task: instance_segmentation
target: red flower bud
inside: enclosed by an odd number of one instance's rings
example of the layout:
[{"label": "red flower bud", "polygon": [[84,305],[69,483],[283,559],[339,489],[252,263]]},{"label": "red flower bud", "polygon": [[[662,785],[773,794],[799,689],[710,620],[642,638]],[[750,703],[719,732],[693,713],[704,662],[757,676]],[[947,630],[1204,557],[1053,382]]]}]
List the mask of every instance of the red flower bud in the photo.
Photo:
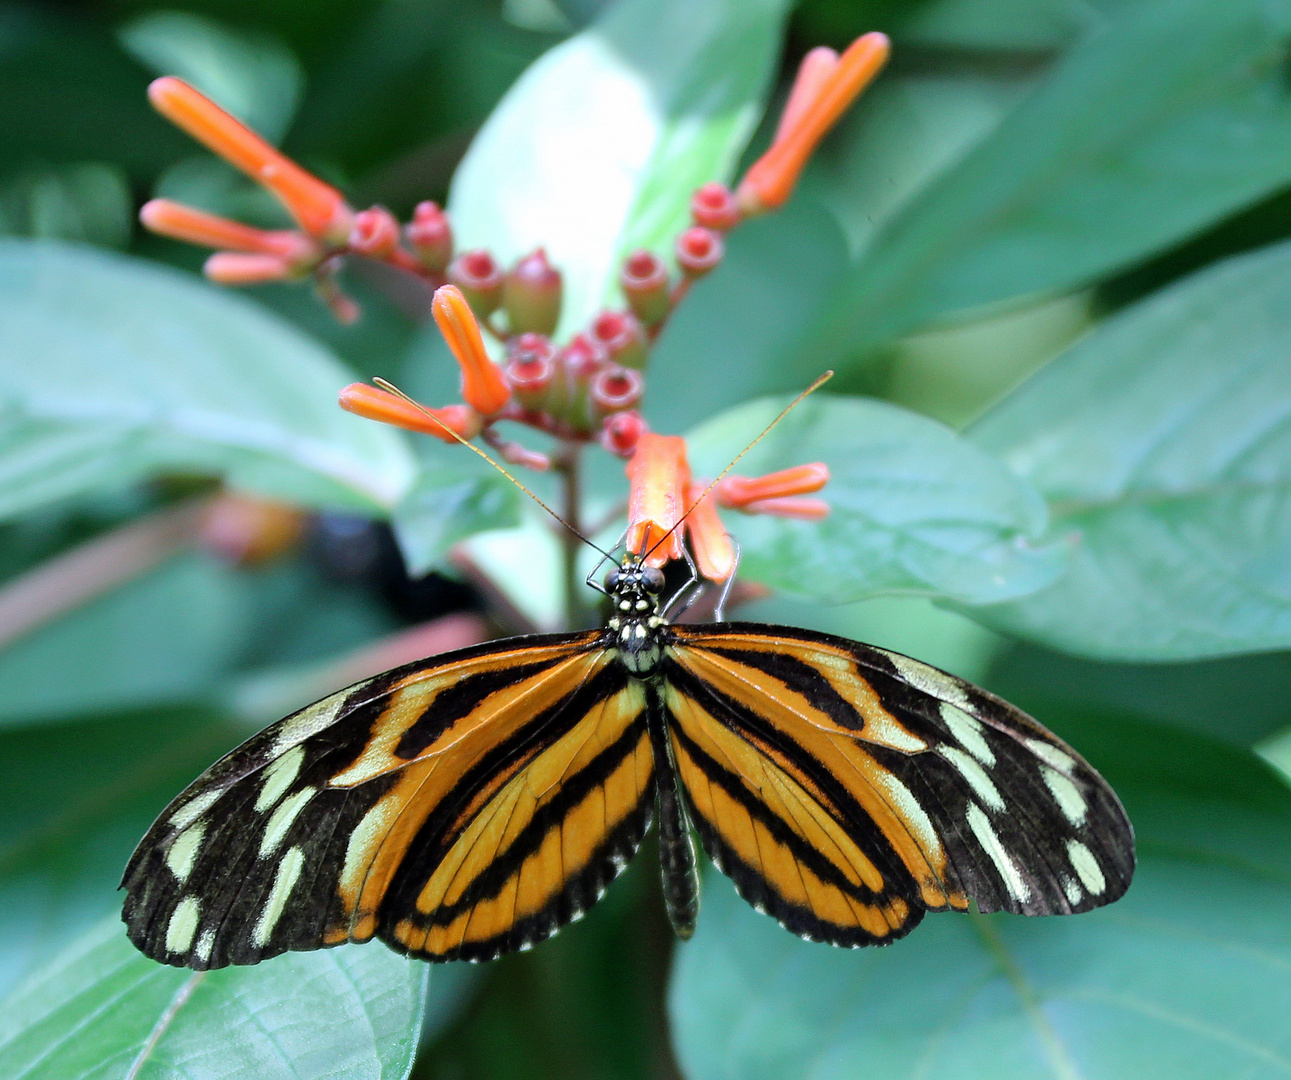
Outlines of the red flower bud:
[{"label": "red flower bud", "polygon": [[406,228],[406,236],[420,263],[428,270],[436,274],[443,274],[451,259],[453,251],[453,237],[451,227],[447,217],[434,201],[423,201],[416,206],[412,220]]},{"label": "red flower bud", "polygon": [[705,275],[719,264],[724,254],[724,245],[721,235],[711,229],[700,226],[694,226],[681,234],[676,244],[676,258],[679,266],[688,277],[695,278]]},{"label": "red flower bud", "polygon": [[634,409],[611,414],[603,422],[599,442],[608,451],[622,457],[631,457],[635,451],[640,438],[648,429],[642,417]]},{"label": "red flower bud", "polygon": [[632,408],[640,402],[644,388],[642,374],[633,369],[612,365],[601,369],[591,381],[589,395],[590,409],[593,420],[599,420],[608,414]]},{"label": "red flower bud", "polygon": [[556,370],[551,343],[540,334],[524,334],[514,343],[505,372],[506,377],[515,397],[525,409],[536,410],[547,407],[549,394]]},{"label": "red flower bud", "polygon": [[492,256],[486,250],[478,249],[460,254],[450,263],[447,273],[449,281],[459,289],[478,318],[485,319],[498,307],[502,299],[503,285],[503,276]]},{"label": "red flower bud", "polygon": [[611,359],[624,366],[638,368],[642,367],[646,359],[645,337],[640,323],[631,313],[622,311],[605,311],[593,321],[588,333],[590,340],[603,346]]},{"label": "red flower bud", "polygon": [[653,326],[665,318],[671,307],[668,270],[662,260],[652,252],[643,249],[636,252],[626,259],[620,273],[620,283],[630,308],[640,321],[647,326]]},{"label": "red flower bud", "polygon": [[561,273],[549,264],[544,249],[540,247],[517,262],[505,279],[503,295],[511,333],[535,332],[548,335],[554,332],[560,317],[563,287]]},{"label": "red flower bud", "polygon": [[378,260],[388,260],[398,249],[400,232],[398,223],[391,213],[383,207],[375,206],[356,214],[348,243],[349,248],[356,253]]},{"label": "red flower bud", "polygon": [[691,214],[693,222],[697,225],[720,232],[728,231],[738,223],[742,216],[734,195],[725,185],[713,181],[700,187],[694,194],[691,201]]}]

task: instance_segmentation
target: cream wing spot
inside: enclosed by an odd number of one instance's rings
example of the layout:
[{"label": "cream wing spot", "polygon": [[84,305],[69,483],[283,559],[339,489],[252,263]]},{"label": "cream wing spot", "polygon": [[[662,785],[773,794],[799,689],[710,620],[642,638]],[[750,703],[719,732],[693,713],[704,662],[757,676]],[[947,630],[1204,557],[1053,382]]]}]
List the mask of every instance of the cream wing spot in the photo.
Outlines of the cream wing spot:
[{"label": "cream wing spot", "polygon": [[305,751],[303,746],[297,746],[280,757],[264,769],[261,788],[254,805],[255,811],[262,813],[278,802],[296,778],[304,761]]},{"label": "cream wing spot", "polygon": [[1011,856],[1003,846],[993,829],[985,812],[977,804],[971,803],[966,817],[970,828],[984,851],[998,870],[1011,896],[1019,903],[1025,903],[1031,896],[1031,890],[1028,884],[1022,877]]},{"label": "cream wing spot", "polygon": [[297,744],[319,733],[334,722],[348,697],[363,684],[339,692],[308,707],[294,716],[282,721],[270,753],[270,757],[277,757]]},{"label": "cream wing spot", "polygon": [[1087,891],[1094,896],[1100,896],[1106,888],[1106,879],[1095,857],[1086,845],[1072,838],[1067,844],[1068,857],[1073,867]]},{"label": "cream wing spot", "polygon": [[984,765],[990,767],[996,764],[996,756],[982,734],[982,726],[975,718],[956,706],[944,701],[939,703],[940,715],[953,735],[970,754]]},{"label": "cream wing spot", "polygon": [[1074,906],[1080,902],[1084,894],[1079,884],[1073,879],[1063,874],[1062,881],[1062,887],[1069,904]]},{"label": "cream wing spot", "polygon": [[972,757],[955,747],[943,746],[938,747],[938,751],[963,777],[979,798],[994,811],[1002,811],[1005,807],[1004,801],[994,783],[979,763]]},{"label": "cream wing spot", "polygon": [[883,770],[877,772],[874,778],[889,801],[899,810],[902,820],[910,827],[916,841],[924,852],[936,859],[944,857],[942,843],[930,819],[922,806],[910,790],[893,774]]},{"label": "cream wing spot", "polygon": [[166,946],[168,952],[179,954],[186,953],[193,941],[200,919],[200,904],[196,898],[190,896],[182,899],[176,906],[167,925]]},{"label": "cream wing spot", "polygon": [[960,707],[972,706],[962,680],[936,668],[900,654],[880,650],[891,661],[905,682],[939,700],[949,702]]},{"label": "cream wing spot", "polygon": [[216,802],[223,793],[220,789],[209,789],[199,794],[175,811],[168,823],[177,829],[185,829]]},{"label": "cream wing spot", "polygon": [[273,812],[267,821],[258,852],[258,857],[264,858],[272,854],[282,842],[296,818],[316,793],[316,788],[306,787],[283,800]]},{"label": "cream wing spot", "polygon": [[1046,742],[1036,739],[1025,739],[1024,742],[1030,751],[1047,764],[1062,773],[1070,775],[1076,767],[1076,760],[1058,748]]},{"label": "cream wing spot", "polygon": [[1046,765],[1041,765],[1041,775],[1063,814],[1071,824],[1079,826],[1085,821],[1088,810],[1086,801],[1072,780],[1062,773]]},{"label": "cream wing spot", "polygon": [[166,853],[165,862],[180,884],[185,882],[191,872],[207,827],[206,822],[198,822],[189,827],[174,840]]},{"label": "cream wing spot", "polygon": [[253,934],[253,943],[262,947],[267,943],[284,910],[291,893],[299,877],[304,861],[303,850],[294,845],[286,851],[278,865],[270,891],[256,923]]}]

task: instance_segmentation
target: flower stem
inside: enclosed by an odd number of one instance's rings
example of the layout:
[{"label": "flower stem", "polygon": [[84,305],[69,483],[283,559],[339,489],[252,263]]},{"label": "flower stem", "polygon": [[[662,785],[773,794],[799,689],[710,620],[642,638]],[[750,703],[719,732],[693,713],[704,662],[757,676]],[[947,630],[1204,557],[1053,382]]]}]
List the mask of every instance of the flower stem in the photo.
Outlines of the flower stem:
[{"label": "flower stem", "polygon": [[561,528],[562,560],[562,575],[564,586],[567,628],[580,629],[593,625],[595,614],[586,602],[584,585],[579,576],[579,557],[582,545],[581,500],[581,455],[584,444],[571,440],[562,442],[560,450],[553,458],[553,467],[562,477],[561,515],[569,528]]}]

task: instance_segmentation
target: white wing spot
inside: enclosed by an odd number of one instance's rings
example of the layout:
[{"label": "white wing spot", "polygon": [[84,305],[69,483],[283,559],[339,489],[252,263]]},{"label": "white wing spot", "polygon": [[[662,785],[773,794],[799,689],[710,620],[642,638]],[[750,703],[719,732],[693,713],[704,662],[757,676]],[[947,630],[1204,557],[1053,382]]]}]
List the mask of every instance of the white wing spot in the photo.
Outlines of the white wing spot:
[{"label": "white wing spot", "polygon": [[253,941],[257,946],[264,946],[268,941],[285,908],[291,892],[299,877],[304,862],[303,851],[299,846],[293,846],[287,850],[278,866],[271,890],[254,928]]},{"label": "white wing spot", "polygon": [[984,851],[999,871],[1010,894],[1020,903],[1026,902],[1031,896],[1031,889],[1020,873],[1010,854],[1006,851],[992,827],[984,811],[976,803],[971,803],[967,815],[968,824]]},{"label": "white wing spot", "polygon": [[964,778],[973,790],[992,810],[1001,811],[1005,808],[1004,802],[994,783],[979,763],[972,757],[955,747],[944,745],[938,747],[938,751]]},{"label": "white wing spot", "polygon": [[1071,878],[1063,875],[1061,880],[1064,893],[1069,903],[1073,906],[1077,905],[1083,897],[1084,894],[1079,884]]},{"label": "white wing spot", "polygon": [[172,843],[165,856],[166,864],[179,882],[184,883],[191,872],[202,840],[207,827],[206,822],[198,822],[181,833]]},{"label": "white wing spot", "polygon": [[304,761],[305,751],[303,747],[297,746],[273,762],[264,770],[261,789],[255,803],[255,812],[263,812],[279,800],[295,779]]},{"label": "white wing spot", "polygon": [[258,857],[264,858],[273,853],[281,843],[298,815],[316,793],[316,788],[306,787],[281,802],[267,821],[258,852]]},{"label": "white wing spot", "polygon": [[204,963],[209,960],[213,948],[215,937],[215,930],[211,927],[202,932],[198,939],[195,951],[195,956]]},{"label": "white wing spot", "polygon": [[180,807],[169,819],[169,824],[178,829],[184,829],[194,821],[212,805],[223,794],[222,790],[216,789],[208,789]]},{"label": "white wing spot", "polygon": [[1069,775],[1073,772],[1076,766],[1076,761],[1071,756],[1049,743],[1036,739],[1024,739],[1024,743],[1037,757],[1059,771]]},{"label": "white wing spot", "polygon": [[167,952],[181,954],[188,950],[195,936],[200,917],[200,904],[196,898],[190,896],[182,899],[175,908],[167,926],[166,939]]},{"label": "white wing spot", "polygon": [[972,705],[963,681],[934,667],[897,653],[879,650],[890,659],[905,682],[935,698],[963,707]]},{"label": "white wing spot", "polygon": [[1067,854],[1072,865],[1087,891],[1094,896],[1101,895],[1106,886],[1106,879],[1095,857],[1088,847],[1078,840],[1072,839],[1067,842]]},{"label": "white wing spot", "polygon": [[1062,773],[1046,765],[1041,765],[1041,773],[1044,781],[1064,815],[1071,824],[1079,826],[1085,821],[1088,809],[1086,801],[1073,781]]},{"label": "white wing spot", "polygon": [[914,834],[914,838],[924,852],[936,859],[941,856],[943,849],[941,841],[929,817],[915,796],[895,775],[885,771],[878,771],[872,779],[878,783],[889,800],[898,810],[900,816]]},{"label": "white wing spot", "polygon": [[995,754],[982,734],[982,725],[972,716],[956,706],[946,702],[940,702],[940,714],[953,736],[963,745],[966,750],[986,766],[994,766],[996,762]]},{"label": "white wing spot", "polygon": [[358,687],[350,687],[318,702],[281,722],[269,756],[276,757],[301,742],[319,733],[334,722],[347,698]]}]

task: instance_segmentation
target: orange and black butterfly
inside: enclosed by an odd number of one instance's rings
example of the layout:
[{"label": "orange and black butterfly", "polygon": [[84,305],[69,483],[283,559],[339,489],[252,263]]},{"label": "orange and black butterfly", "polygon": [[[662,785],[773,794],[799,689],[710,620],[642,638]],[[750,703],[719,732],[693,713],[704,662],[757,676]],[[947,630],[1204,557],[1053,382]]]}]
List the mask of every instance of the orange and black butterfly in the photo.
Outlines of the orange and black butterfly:
[{"label": "orange and black butterfly", "polygon": [[804,938],[845,946],[885,944],[909,933],[928,911],[977,909],[1038,915],[1078,913],[1114,901],[1127,889],[1134,867],[1132,828],[1111,788],[1075,751],[1016,708],[967,682],[905,656],[825,634],[753,623],[672,626],[660,614],[661,573],[630,555],[605,578],[614,613],[602,630],[507,639],[407,665],[340,691],[271,726],[216,763],[165,810],[135,851],[124,877],[128,936],[145,954],[169,964],[204,969],[377,937],[399,952],[435,961],[487,959],[532,945],[583,913],[622,869],[657,816],[667,910],[678,935],[690,936],[698,912],[698,878],[691,832],[746,900]]}]

